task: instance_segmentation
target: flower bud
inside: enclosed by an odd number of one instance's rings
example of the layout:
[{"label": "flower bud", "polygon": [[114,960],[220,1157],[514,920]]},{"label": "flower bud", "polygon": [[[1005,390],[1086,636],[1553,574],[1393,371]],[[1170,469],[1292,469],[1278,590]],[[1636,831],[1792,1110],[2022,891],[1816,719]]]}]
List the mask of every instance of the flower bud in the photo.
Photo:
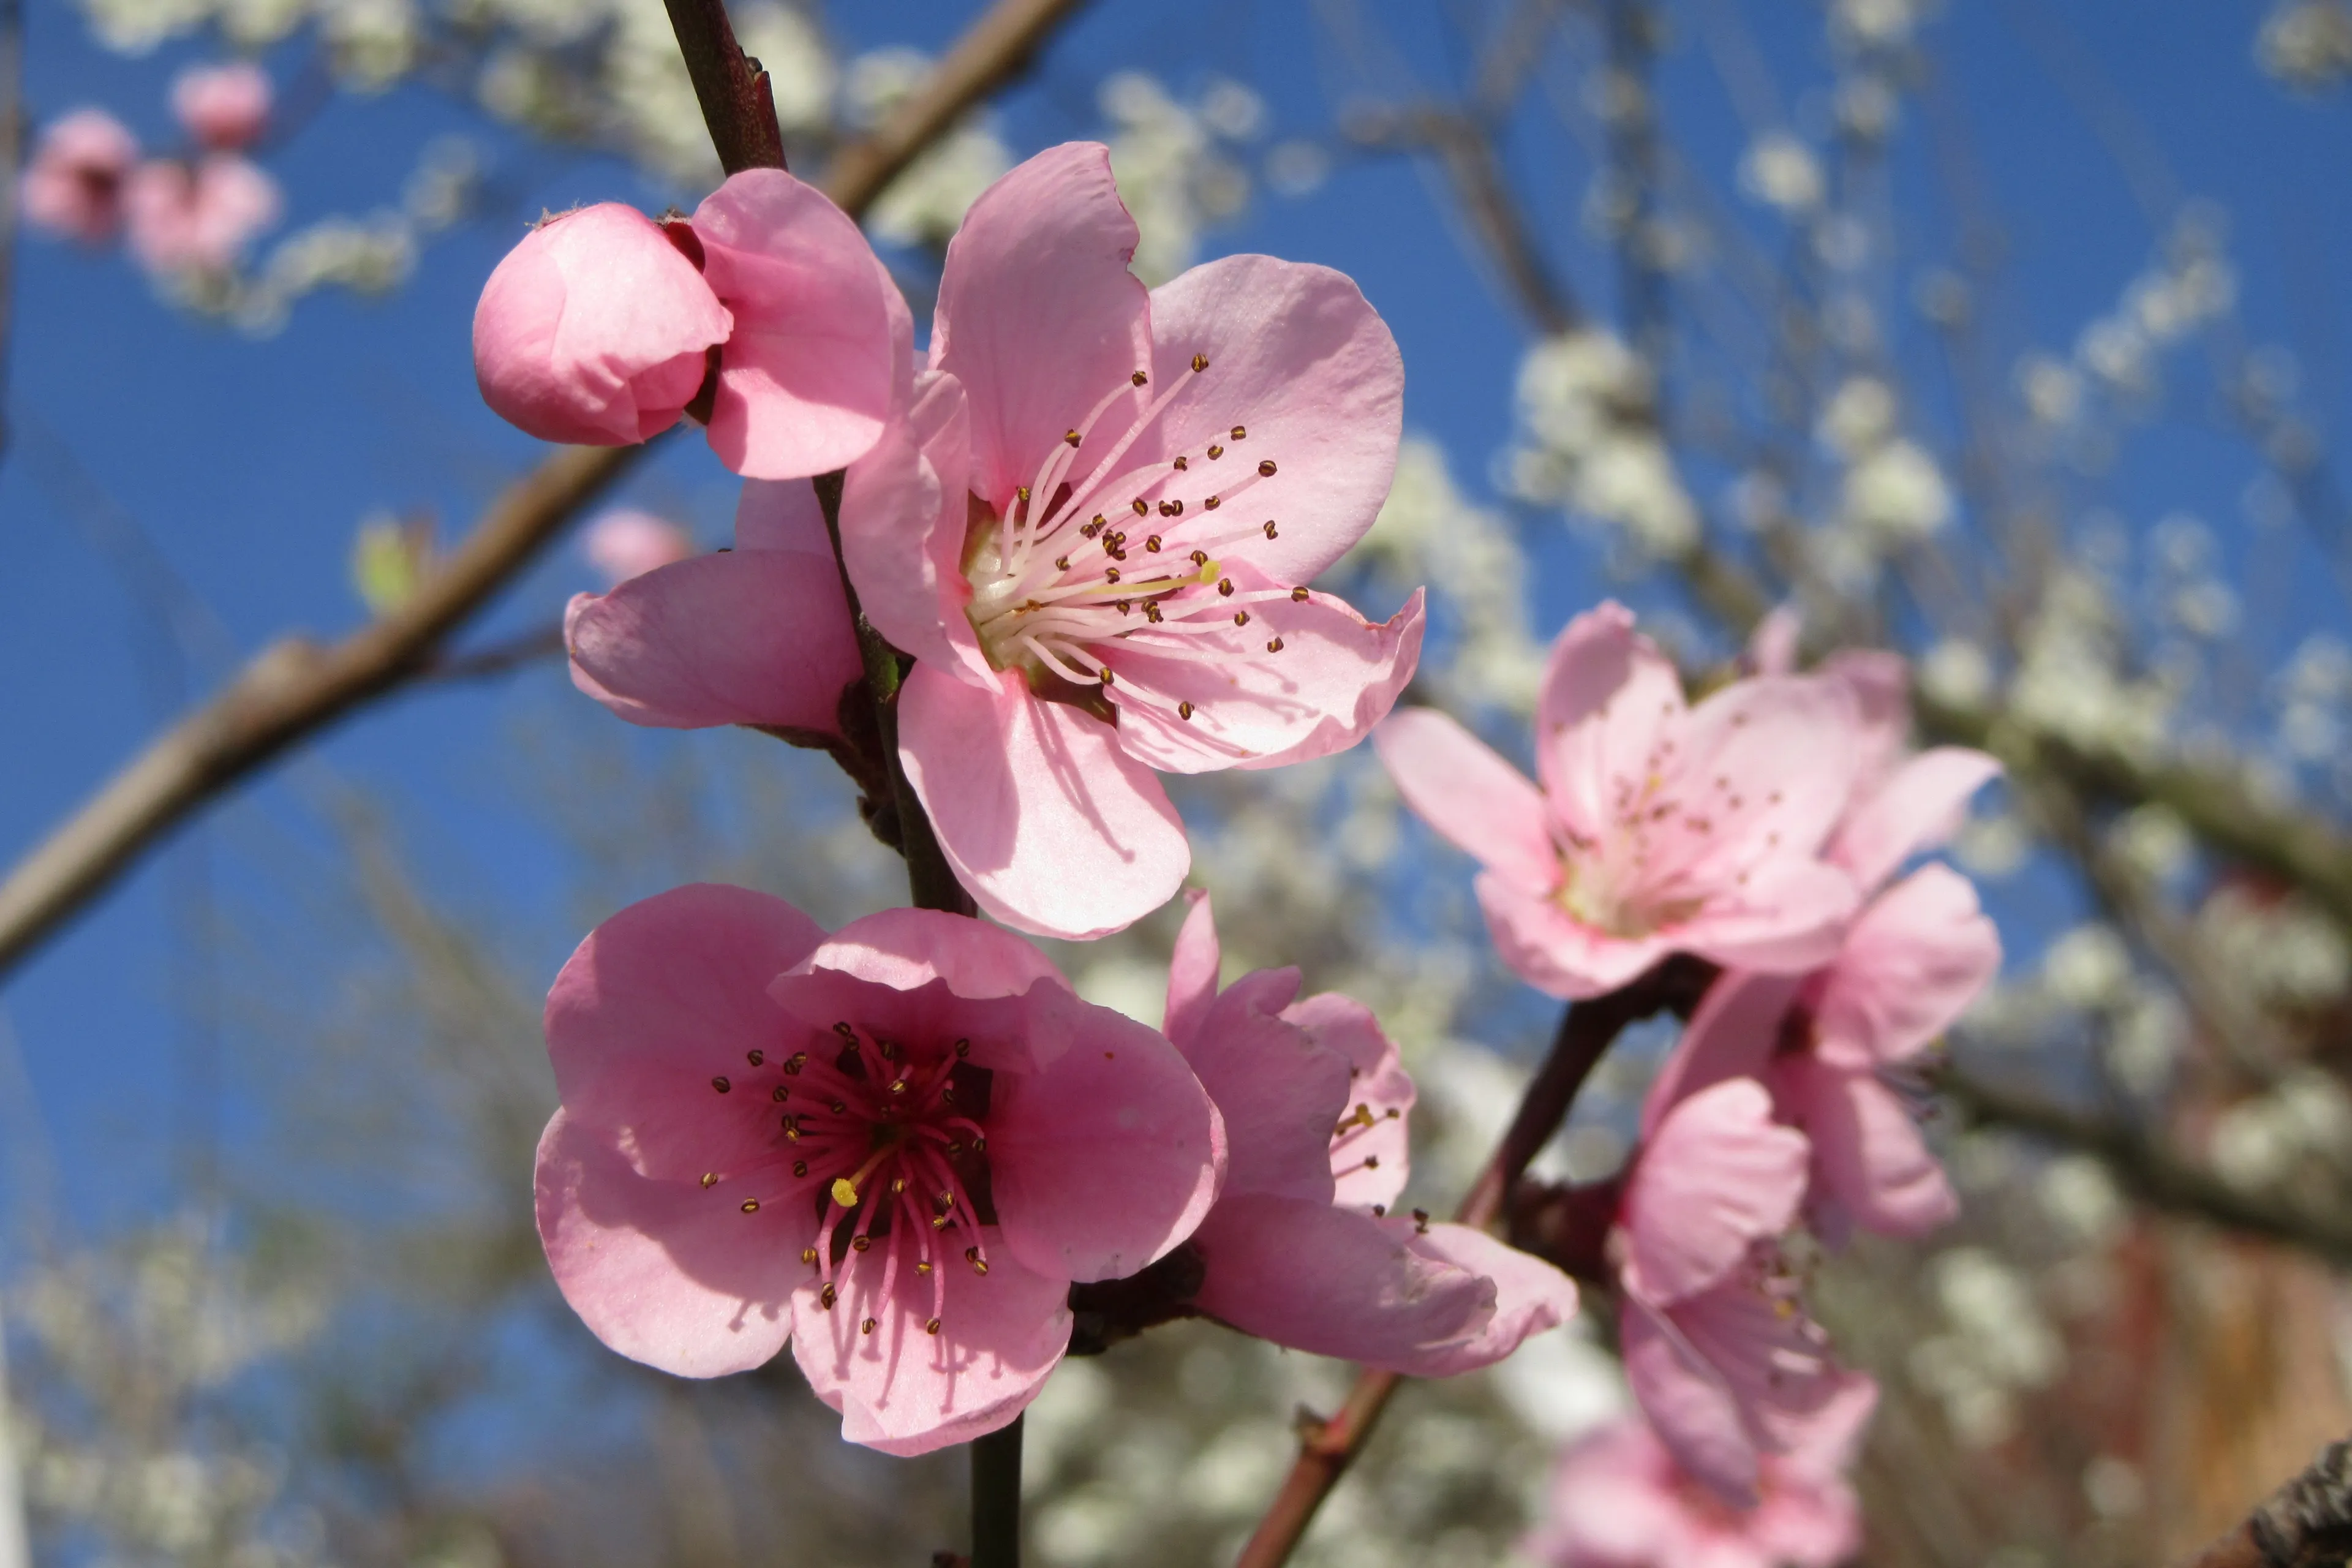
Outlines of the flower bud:
[{"label": "flower bud", "polygon": [[213,67],[195,67],[183,72],[173,86],[173,110],[190,134],[203,146],[216,151],[238,151],[257,141],[268,123],[273,95],[269,79],[260,68],[247,60]]},{"label": "flower bud", "polygon": [[121,222],[123,184],[140,153],[136,140],[120,121],[102,110],[86,107],[65,115],[47,127],[22,179],[19,202],[26,219],[37,227],[93,245],[110,240]]}]

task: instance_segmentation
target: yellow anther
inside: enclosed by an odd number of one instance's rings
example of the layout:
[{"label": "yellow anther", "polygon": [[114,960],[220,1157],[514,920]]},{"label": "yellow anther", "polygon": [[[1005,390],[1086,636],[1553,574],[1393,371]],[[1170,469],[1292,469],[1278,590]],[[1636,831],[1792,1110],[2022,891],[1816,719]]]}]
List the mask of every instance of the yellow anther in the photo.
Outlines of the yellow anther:
[{"label": "yellow anther", "polygon": [[856,1185],[848,1178],[835,1178],[831,1184],[831,1195],[834,1202],[845,1208],[855,1207],[859,1200]]}]

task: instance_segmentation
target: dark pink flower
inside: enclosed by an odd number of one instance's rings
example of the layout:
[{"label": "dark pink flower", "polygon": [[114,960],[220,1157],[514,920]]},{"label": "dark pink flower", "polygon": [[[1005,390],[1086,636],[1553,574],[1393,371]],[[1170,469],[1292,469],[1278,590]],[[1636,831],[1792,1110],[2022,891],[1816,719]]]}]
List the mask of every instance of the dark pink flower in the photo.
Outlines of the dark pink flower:
[{"label": "dark pink flower", "polygon": [[1433,828],[1483,862],[1476,891],[1496,945],[1523,979],[1558,996],[1593,996],[1622,987],[1673,952],[1775,973],[1807,970],[1830,958],[1858,900],[1852,876],[1822,854],[1850,793],[1857,744],[1854,701],[1845,684],[1822,679],[1766,676],[1737,681],[1690,708],[1671,661],[1634,628],[1632,614],[1612,602],[1573,620],[1552,647],[1537,718],[1539,788],[1447,715],[1423,709],[1395,713],[1377,732],[1375,744],[1404,798]]},{"label": "dark pink flower", "polygon": [[873,447],[890,405],[894,379],[903,374],[904,304],[852,220],[815,189],[776,169],[735,174],[687,218],[656,225],[628,206],[603,203],[543,221],[501,262],[486,285],[474,319],[475,367],[485,399],[502,416],[541,439],[621,446],[649,438],[679,420],[709,381],[708,439],[728,467],[752,479],[792,479],[841,468]]},{"label": "dark pink flower", "polygon": [[190,163],[173,160],[152,160],[138,166],[130,176],[123,194],[130,249],[145,268],[158,275],[222,271],[233,266],[258,234],[278,221],[283,206],[277,181],[256,164],[234,153],[215,153]]},{"label": "dark pink flower", "polygon": [[1843,1476],[1872,1410],[1872,1401],[1853,1398],[1807,1435],[1805,1446],[1761,1461],[1757,1505],[1737,1510],[1680,1470],[1672,1454],[1639,1415],[1622,1416],[1569,1446],[1553,1474],[1544,1521],[1524,1545],[1528,1554],[1549,1568],[1832,1568],[1851,1559],[1862,1543],[1860,1507]]},{"label": "dark pink flower", "polygon": [[241,151],[257,139],[267,125],[274,97],[268,77],[258,66],[249,61],[236,61],[216,66],[193,67],[180,73],[171,94],[174,112],[193,138],[206,149],[226,152]]},{"label": "dark pink flower", "polygon": [[1184,1241],[1214,1199],[1225,1158],[1218,1111],[1165,1037],[1077,998],[1046,959],[1015,937],[961,916],[898,909],[854,922],[831,937],[786,902],[738,888],[697,884],[631,906],[593,931],[559,975],[547,1001],[546,1035],[562,1102],[540,1143],[536,1191],[539,1228],[559,1286],[593,1332],[620,1353],[680,1375],[710,1376],[761,1365],[786,1342],[819,1395],[843,1414],[845,1437],[899,1455],[921,1453],[1006,1426],[1029,1401],[1067,1346],[1070,1284],[1130,1275]]},{"label": "dark pink flower", "polygon": [[25,219],[37,227],[93,246],[111,239],[121,224],[124,185],[140,153],[132,132],[103,110],[83,107],[46,126],[31,161],[24,172],[19,198]]},{"label": "dark pink flower", "polygon": [[891,432],[849,472],[841,517],[845,558],[866,615],[893,643],[918,657],[898,712],[904,762],[950,860],[983,910],[1023,930],[1083,939],[1121,928],[1173,895],[1190,864],[1183,829],[1154,773],[1271,766],[1343,750],[1382,717],[1413,668],[1422,631],[1421,596],[1382,626],[1306,584],[1362,537],[1388,490],[1400,432],[1402,366],[1391,335],[1350,280],[1326,268],[1244,255],[1209,263],[1149,292],[1128,268],[1138,238],[1100,145],[1074,142],[1034,156],[976,202],[948,250],[929,359]]},{"label": "dark pink flower", "polygon": [[1558,1269],[1471,1227],[1388,1213],[1408,1176],[1407,1115],[1416,1092],[1395,1047],[1363,1005],[1334,993],[1294,1001],[1300,977],[1295,969],[1254,972],[1220,992],[1218,943],[1207,895],[1197,894],[1173,954],[1165,1030],[1223,1113],[1229,1152],[1226,1184],[1194,1237],[1206,1271],[1194,1305],[1230,1326],[1283,1345],[1420,1376],[1451,1375],[1498,1362],[1528,1337],[1574,1315],[1575,1285]]},{"label": "dark pink flower", "polygon": [[1805,1190],[1809,1152],[1805,1137],[1771,1121],[1771,1099],[1761,1084],[1745,1079],[1726,1080],[1675,1100],[1671,1084],[1654,1085],[1645,1112],[1645,1138],[1626,1179],[1611,1249],[1622,1289],[1621,1348],[1629,1384],[1660,1438],[1684,1469],[1734,1508],[1755,1506],[1765,1456],[1803,1450],[1876,1396],[1871,1379],[1836,1367],[1822,1331],[1802,1312],[1797,1282],[1780,1259],[1777,1240],[1792,1226]]}]

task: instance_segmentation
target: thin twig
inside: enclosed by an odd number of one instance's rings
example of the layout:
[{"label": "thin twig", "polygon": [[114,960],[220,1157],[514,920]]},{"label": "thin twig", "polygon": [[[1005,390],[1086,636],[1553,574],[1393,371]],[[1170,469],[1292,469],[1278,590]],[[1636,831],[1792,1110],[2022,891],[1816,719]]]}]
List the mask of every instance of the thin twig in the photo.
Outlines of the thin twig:
[{"label": "thin twig", "polygon": [[[281,638],[251,660],[221,694],[156,739],[16,866],[0,885],[0,973],[4,973],[103,889],[183,818],[289,747],[425,670],[438,647],[645,451],[645,447],[561,449],[507,490],[407,605],[327,648],[298,637]],[[852,216],[859,215],[907,164],[991,89],[1011,77],[1082,0],[1000,0],[971,27],[928,83],[869,138],[843,150],[821,184]]]},{"label": "thin twig", "polygon": [[2284,1485],[2254,1510],[2245,1521],[2197,1553],[2180,1560],[2175,1568],[2338,1568],[2352,1557],[2352,1440],[2329,1445],[2305,1472]]},{"label": "thin twig", "polygon": [[2154,1207],[2301,1248],[2340,1267],[2352,1267],[2352,1215],[2277,1194],[2253,1194],[2160,1146],[2141,1129],[2115,1119],[2085,1114],[2031,1094],[1948,1068],[1936,1080],[1963,1115],[1976,1123],[2010,1128],[2044,1141],[2095,1155],[2106,1164],[2126,1189]]},{"label": "thin twig", "polygon": [[[1496,1224],[1527,1167],[1565,1121],[1587,1076],[1622,1030],[1633,1023],[1669,1008],[1686,1014],[1713,975],[1710,966],[1676,957],[1620,992],[1570,1005],[1564,1011],[1549,1055],[1524,1094],[1509,1127],[1456,1212],[1457,1222],[1485,1229]],[[1402,1380],[1396,1373],[1365,1369],[1360,1373],[1339,1413],[1303,1433],[1300,1452],[1274,1500],[1236,1561],[1236,1568],[1281,1568],[1298,1544],[1321,1504],[1358,1456]]]},{"label": "thin twig", "polygon": [[723,171],[730,175],[748,169],[787,167],[768,73],[740,50],[722,0],[666,0],[667,12]]}]

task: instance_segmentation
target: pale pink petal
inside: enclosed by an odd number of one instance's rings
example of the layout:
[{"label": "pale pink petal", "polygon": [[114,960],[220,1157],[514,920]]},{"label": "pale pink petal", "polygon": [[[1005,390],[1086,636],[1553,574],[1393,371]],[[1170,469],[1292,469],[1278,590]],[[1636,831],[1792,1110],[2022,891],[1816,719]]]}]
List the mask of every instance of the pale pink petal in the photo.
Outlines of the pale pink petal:
[{"label": "pale pink petal", "polygon": [[1794,605],[1783,603],[1760,619],[1751,633],[1746,655],[1746,664],[1749,673],[1764,675],[1787,675],[1796,673],[1803,623],[1801,610]]},{"label": "pale pink petal", "polygon": [[[1682,1494],[1675,1464],[1638,1413],[1626,1415],[1576,1440],[1563,1454],[1552,1482],[1545,1521],[1525,1547],[1528,1554],[1553,1568],[1699,1568],[1697,1558],[1708,1546]],[[1779,1564],[1761,1561],[1736,1568],[1780,1568]],[[1709,1564],[1706,1568],[1735,1568],[1732,1564]]]},{"label": "pale pink petal", "polygon": [[1834,1568],[1853,1559],[1864,1542],[1860,1507],[1851,1487],[1839,1478],[1783,1478],[1779,1461],[1768,1461],[1767,1473],[1771,1482],[1762,1504],[1744,1522],[1744,1534],[1752,1554],[1748,1561],[1759,1568]]},{"label": "pale pink petal", "polygon": [[1844,867],[1863,889],[1874,889],[1891,876],[1912,854],[1941,845],[1964,820],[1969,797],[2001,773],[2000,761],[1982,752],[1948,747],[1925,751],[1900,765],[1876,792],[1859,803],[1840,825],[1828,850],[1829,857]]},{"label": "pale pink petal", "polygon": [[1662,932],[1674,949],[1694,952],[1725,966],[1788,973],[1817,968],[1835,958],[1847,925],[1860,903],[1860,891],[1845,871],[1825,861],[1791,858],[1762,860],[1694,917]]},{"label": "pale pink petal", "polygon": [[1228,1194],[1269,1194],[1329,1205],[1333,1200],[1332,1132],[1350,1093],[1348,1060],[1318,1043],[1311,1034],[1263,1007],[1262,1000],[1288,1000],[1278,988],[1267,998],[1260,988],[1243,984],[1224,992],[1211,1004],[1181,1051],[1223,1118],[1229,1161],[1223,1191]]},{"label": "pale pink petal", "polygon": [[1434,830],[1477,858],[1500,881],[1538,898],[1550,892],[1559,881],[1559,856],[1547,826],[1543,796],[1524,775],[1447,714],[1430,709],[1410,708],[1393,713],[1374,731],[1375,748],[1406,803]]},{"label": "pale pink petal", "polygon": [[1802,1134],[1772,1123],[1772,1097],[1758,1080],[1745,1078],[1718,1083],[1681,1101],[1666,1113],[1639,1152],[1622,1200],[1619,1219],[1631,1246],[1623,1274],[1628,1291],[1664,1308],[1706,1290],[1728,1277],[1746,1259],[1752,1243],[1778,1236],[1791,1226],[1805,1190],[1810,1150]]},{"label": "pale pink petal", "polygon": [[830,564],[835,555],[820,503],[809,480],[782,481],[746,480],[740,489],[735,519],[735,548],[739,551],[778,552],[816,556]]},{"label": "pale pink petal", "polygon": [[604,595],[578,595],[566,611],[566,639],[576,685],[629,722],[656,727],[693,728],[740,722],[835,733],[843,689],[864,678],[838,578],[829,562],[789,552],[741,551],[685,560],[633,579]]},{"label": "pale pink petal", "polygon": [[720,884],[693,884],[629,905],[593,931],[564,965],[547,997],[544,1023],[548,1051],[566,1114],[581,1127],[623,1129],[635,1167],[649,1176],[688,1179],[746,1159],[770,1143],[765,1105],[745,1110],[749,1098],[713,1090],[715,1080],[742,1074],[748,1051],[773,1051],[794,1026],[767,997],[770,980],[798,963],[824,940],[824,931],[793,906],[768,895]]},{"label": "pale pink petal", "polygon": [[1208,891],[1195,889],[1185,895],[1189,909],[1171,952],[1170,974],[1162,1033],[1181,1050],[1189,1048],[1219,991],[1221,952]]},{"label": "pale pink petal", "polygon": [[[1303,603],[1283,596],[1249,606],[1247,626],[1223,626],[1199,635],[1156,635],[1150,626],[1099,647],[1098,654],[1117,677],[1108,693],[1119,709],[1118,739],[1127,753],[1163,772],[1193,773],[1234,767],[1260,768],[1309,760],[1350,747],[1385,716],[1416,666],[1423,628],[1423,595],[1418,591],[1387,623],[1370,623],[1341,599],[1313,593]],[[1228,573],[1244,591],[1271,585],[1245,566]],[[1191,704],[1189,719],[1178,704]]]},{"label": "pale pink petal", "polygon": [[695,553],[692,538],[682,527],[655,514],[632,509],[619,509],[601,514],[583,533],[583,552],[611,586],[688,557]]},{"label": "pale pink petal", "polygon": [[777,479],[800,478],[844,468],[872,447],[889,412],[893,376],[892,321],[884,298],[885,280],[855,222],[817,190],[776,169],[748,169],[731,176],[697,207],[691,226],[704,250],[704,276],[711,291],[733,313],[733,330],[724,347],[708,437],[723,462],[746,477]]},{"label": "pale pink petal", "polygon": [[1643,1137],[1653,1136],[1668,1110],[1701,1091],[1727,1079],[1763,1078],[1780,1043],[1784,1020],[1806,982],[1802,976],[1726,972],[1711,984],[1643,1099]]},{"label": "pale pink petal", "polygon": [[1825,1425],[1837,1426],[1847,1420],[1855,1388],[1869,1380],[1839,1368],[1828,1358],[1826,1337],[1786,1296],[1769,1296],[1755,1287],[1734,1282],[1675,1307],[1669,1316],[1681,1337],[1720,1377],[1758,1447],[1768,1452],[1805,1447]]},{"label": "pale pink petal", "polygon": [[1328,268],[1258,255],[1236,255],[1196,266],[1151,292],[1152,392],[1173,395],[1128,460],[1187,457],[1188,470],[1160,488],[1161,497],[1183,500],[1193,516],[1213,494],[1251,523],[1276,519],[1276,537],[1251,531],[1212,553],[1252,564],[1264,577],[1286,586],[1309,582],[1347,552],[1370,528],[1390,489],[1401,430],[1403,369],[1392,335],[1351,279]]},{"label": "pale pink petal", "polygon": [[1672,663],[1635,627],[1632,612],[1611,601],[1574,618],[1557,639],[1549,654],[1538,701],[1536,748],[1544,791],[1560,824],[1581,839],[1595,840],[1613,829],[1620,788],[1629,783],[1636,787],[1669,760],[1659,745],[1686,711],[1678,676]]},{"label": "pale pink petal", "polygon": [[818,1286],[793,1257],[793,1273],[804,1281],[790,1299],[793,1357],[821,1399],[843,1415],[844,1438],[898,1457],[912,1457],[971,1439],[1009,1425],[1034,1396],[1066,1349],[1072,1321],[1066,1304],[1067,1280],[1027,1269],[993,1235],[982,1234],[990,1268],[983,1278],[953,1260],[939,1270],[945,1292],[938,1335],[926,1331],[933,1303],[929,1283],[899,1279],[890,1299],[882,1299],[880,1269],[857,1268],[830,1310],[821,1306]]},{"label": "pale pink petal", "polygon": [[1200,1310],[1243,1331],[1292,1348],[1411,1373],[1429,1359],[1475,1336],[1493,1319],[1497,1292],[1493,1281],[1412,1247],[1383,1222],[1360,1213],[1311,1201],[1253,1194],[1222,1201],[1195,1236],[1205,1267],[1205,1281],[1195,1301]]},{"label": "pale pink petal", "polygon": [[1004,672],[992,689],[981,690],[930,665],[917,664],[898,700],[902,760],[951,864],[982,909],[1005,923],[1031,933],[1085,940],[1122,929],[1174,896],[1191,863],[1181,823],[1154,773],[1119,751],[1112,728],[1066,704],[1035,700],[1017,673]]},{"label": "pale pink petal", "polygon": [[1474,887],[1493,940],[1505,962],[1527,983],[1552,995],[1570,999],[1597,996],[1623,987],[1677,949],[1678,943],[1663,934],[1621,939],[1574,920],[1550,898],[1530,893],[1493,870],[1478,876]]},{"label": "pale pink petal", "polygon": [[1817,1049],[1824,1061],[1851,1070],[1897,1062],[1915,1055],[1948,1028],[1999,972],[2001,952],[1997,928],[1979,910],[1975,889],[1967,879],[1943,865],[1924,866],[1879,897],[1857,918],[1826,981],[1816,1011]]},{"label": "pale pink petal", "polygon": [[1813,677],[1757,677],[1733,682],[1692,709],[1669,766],[1682,784],[1677,813],[1651,836],[1643,876],[1645,884],[1685,887],[1694,897],[1721,889],[1737,903],[1754,904],[1761,895],[1737,879],[1787,861],[1810,859],[1825,841],[1849,800],[1855,754],[1853,698],[1841,683]]},{"label": "pale pink petal", "polygon": [[1896,767],[1906,746],[1911,719],[1910,681],[1907,663],[1900,655],[1878,649],[1843,649],[1831,655],[1819,667],[1818,675],[1843,685],[1853,699],[1857,725],[1857,746],[1855,761],[1855,800],[1874,793]]},{"label": "pale pink petal", "polygon": [[[1002,514],[1072,427],[1103,398],[1152,362],[1147,289],[1128,269],[1139,234],[1112,182],[1107,148],[1094,142],[1070,142],[1037,153],[996,182],[974,203],[947,250],[933,326],[931,363],[958,376],[971,398],[972,489]],[[1116,406],[1103,416],[1102,429],[1122,430],[1133,417]],[[1147,394],[1130,391],[1121,401],[1138,409]]]},{"label": "pale pink petal", "polygon": [[1849,1224],[1877,1234],[1904,1237],[1922,1237],[1958,1217],[1958,1199],[1906,1104],[1870,1073],[1838,1070],[1803,1054],[1780,1062],[1774,1074],[1788,1114],[1811,1142],[1815,1206],[1832,1215],[1833,1227]]},{"label": "pale pink petal", "polygon": [[747,1215],[729,1195],[704,1189],[696,1179],[649,1177],[634,1169],[613,1129],[585,1126],[559,1109],[538,1146],[535,1180],[536,1223],[553,1275],[563,1297],[600,1341],[618,1353],[676,1375],[709,1378],[766,1363],[782,1348],[789,1328],[787,1303],[803,1273],[797,1258],[815,1229],[806,1208],[777,1204]]},{"label": "pale pink petal", "polygon": [[843,557],[867,617],[894,646],[923,661],[944,664],[982,683],[993,679],[965,609],[973,595],[961,564],[969,508],[970,411],[960,384],[950,375],[926,371],[915,382],[909,408],[845,474],[841,512]]},{"label": "pale pink petal", "polygon": [[1419,1376],[1448,1376],[1482,1368],[1506,1358],[1530,1336],[1559,1326],[1575,1316],[1579,1296],[1574,1282],[1556,1267],[1469,1226],[1444,1222],[1414,1229],[1412,1219],[1391,1219],[1391,1227],[1417,1256],[1442,1260],[1494,1283],[1497,1293],[1494,1315],[1475,1333],[1427,1353],[1410,1371]]},{"label": "pale pink petal", "polygon": [[1833,1391],[1805,1420],[1790,1427],[1783,1450],[1775,1458],[1774,1468],[1790,1478],[1826,1481],[1842,1476],[1858,1460],[1865,1431],[1878,1404],[1879,1391],[1874,1380],[1865,1375],[1847,1373],[1836,1380]]},{"label": "pale pink petal", "polygon": [[1323,993],[1284,1009],[1280,1016],[1305,1030],[1317,1045],[1339,1054],[1350,1068],[1341,1130],[1328,1149],[1328,1163],[1337,1185],[1333,1202],[1362,1209],[1392,1204],[1405,1186],[1410,1171],[1408,1118],[1418,1093],[1394,1043],[1387,1037],[1369,1007],[1338,993]]},{"label": "pale pink petal", "polygon": [[598,445],[625,445],[645,439],[676,422],[705,377],[707,349],[728,339],[733,320],[692,263],[643,214],[617,204],[601,204],[559,216],[534,228],[500,263],[484,288],[472,327],[475,364],[482,394],[493,411],[541,439]]},{"label": "pale pink petal", "polygon": [[1029,994],[1032,1005],[1058,1014],[1070,1037],[1069,1048],[1038,1072],[995,1074],[987,1123],[992,1191],[1006,1245],[1031,1268],[1079,1282],[1118,1278],[1137,1272],[1184,1241],[1215,1201],[1226,1163],[1225,1137],[1217,1109],[1180,1053],[1159,1033],[1111,1011],[1040,985]]},{"label": "pale pink petal", "polygon": [[1684,1470],[1737,1508],[1753,1507],[1758,1498],[1759,1459],[1756,1443],[1743,1420],[1740,1405],[1724,1376],[1661,1310],[1629,1294],[1623,1300],[1620,1317],[1620,1347],[1625,1373],[1635,1398],[1659,1438]]},{"label": "pale pink petal", "polygon": [[1018,937],[962,916],[923,909],[890,908],[849,922],[811,952],[807,966],[832,970],[893,989],[913,990],[935,979],[943,980],[955,995],[971,1000],[1024,995],[1041,981],[1068,994],[1069,983],[1040,950]]},{"label": "pale pink petal", "polygon": [[93,246],[112,238],[122,219],[124,184],[140,155],[136,139],[120,121],[101,109],[85,108],[71,111],[45,127],[32,160],[24,172],[19,189],[19,204],[26,221],[37,227]]}]

